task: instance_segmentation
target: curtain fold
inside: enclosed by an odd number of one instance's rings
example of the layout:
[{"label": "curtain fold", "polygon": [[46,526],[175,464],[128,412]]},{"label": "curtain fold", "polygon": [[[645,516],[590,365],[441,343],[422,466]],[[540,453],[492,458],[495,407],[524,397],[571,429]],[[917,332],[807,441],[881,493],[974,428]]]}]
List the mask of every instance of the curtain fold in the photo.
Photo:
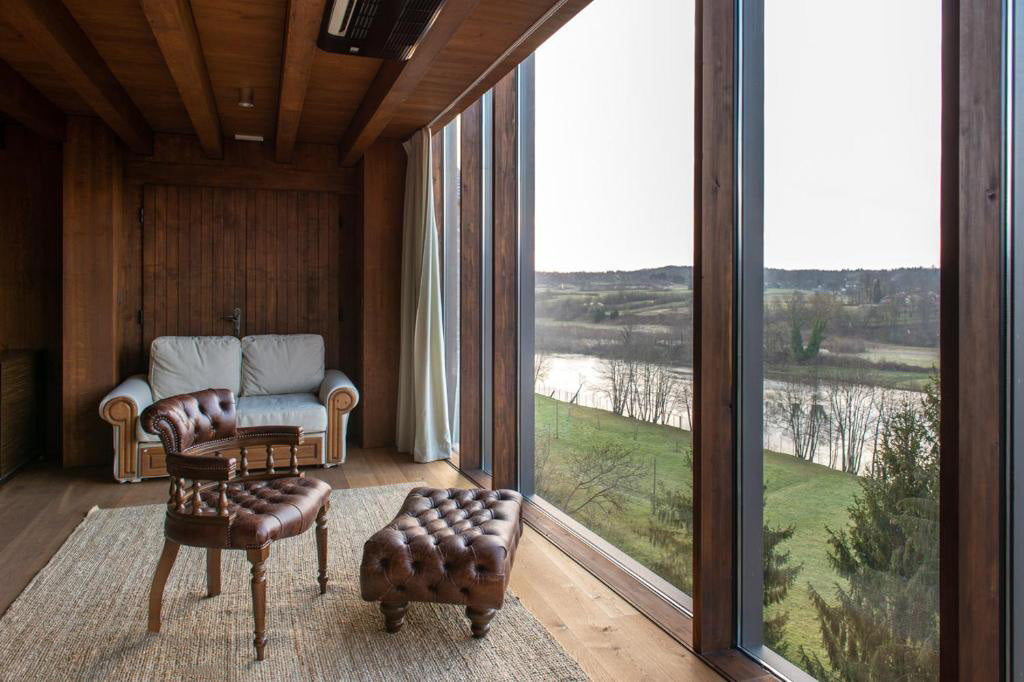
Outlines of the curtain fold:
[{"label": "curtain fold", "polygon": [[398,449],[403,452],[412,452],[417,463],[449,458],[451,451],[446,380],[438,238],[431,177],[431,149],[429,131],[421,130],[403,145],[408,156],[405,188],[401,296],[401,330],[396,438]]}]

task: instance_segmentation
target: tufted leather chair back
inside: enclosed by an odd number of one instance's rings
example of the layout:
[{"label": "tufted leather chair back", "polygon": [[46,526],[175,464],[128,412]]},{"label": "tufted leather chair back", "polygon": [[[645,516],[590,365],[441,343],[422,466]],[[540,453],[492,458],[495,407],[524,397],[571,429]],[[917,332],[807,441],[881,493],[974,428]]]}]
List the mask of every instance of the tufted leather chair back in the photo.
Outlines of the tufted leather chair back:
[{"label": "tufted leather chair back", "polygon": [[229,389],[207,389],[202,391],[169,397],[152,404],[142,414],[141,423],[144,430],[160,437],[166,454],[178,454],[193,446],[216,440],[235,437],[237,430],[235,397]]}]

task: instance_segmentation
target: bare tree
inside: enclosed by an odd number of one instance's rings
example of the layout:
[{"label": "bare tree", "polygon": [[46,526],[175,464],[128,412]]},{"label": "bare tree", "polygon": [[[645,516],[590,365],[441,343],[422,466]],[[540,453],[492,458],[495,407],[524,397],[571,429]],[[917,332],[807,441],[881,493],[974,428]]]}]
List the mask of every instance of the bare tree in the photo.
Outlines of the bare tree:
[{"label": "bare tree", "polygon": [[625,509],[628,496],[636,493],[648,474],[648,468],[644,461],[629,450],[610,440],[596,446],[578,449],[574,448],[567,453],[564,460],[557,465],[552,461],[549,444],[545,442],[540,443],[534,458],[543,473],[537,484],[542,496],[560,509],[573,516],[595,509],[605,513],[621,512]]},{"label": "bare tree", "polygon": [[607,396],[611,404],[612,411],[619,416],[624,414],[632,392],[633,373],[633,362],[613,357],[600,360],[599,375],[603,385],[603,391]]},{"label": "bare tree", "polygon": [[785,382],[775,393],[776,401],[766,417],[773,422],[790,437],[794,445],[794,454],[801,459],[814,461],[817,450],[826,435],[826,423],[829,418],[822,403],[823,397],[818,385]]},{"label": "bare tree", "polygon": [[539,352],[534,355],[534,386],[546,379],[550,368],[550,356],[544,352]]},{"label": "bare tree", "polygon": [[873,431],[878,414],[879,387],[870,384],[870,378],[866,376],[856,376],[842,379],[834,378],[824,382],[824,390],[829,407],[832,429],[832,441],[835,446],[834,457],[838,456],[839,469],[850,473],[859,474],[866,440]]},{"label": "bare tree", "polygon": [[676,404],[680,405],[686,413],[687,419],[687,428],[692,430],[693,418],[692,412],[693,406],[693,391],[692,380],[683,380],[678,383],[676,394]]}]

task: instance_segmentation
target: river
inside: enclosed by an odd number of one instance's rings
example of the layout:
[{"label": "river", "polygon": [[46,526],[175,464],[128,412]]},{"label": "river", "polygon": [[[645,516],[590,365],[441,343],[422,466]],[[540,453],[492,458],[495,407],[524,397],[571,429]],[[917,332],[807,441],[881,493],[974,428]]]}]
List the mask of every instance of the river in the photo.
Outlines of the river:
[{"label": "river", "polygon": [[[595,356],[576,354],[549,354],[544,356],[544,370],[535,387],[536,393],[567,402],[575,400],[575,404],[607,410],[611,410],[611,401],[604,389],[601,375],[602,359]],[[795,455],[796,449],[789,431],[779,419],[766,419],[763,432],[763,447],[781,453]],[[766,380],[764,388],[767,404],[782,404],[782,396],[794,389],[804,388],[798,384],[776,380]],[[872,425],[869,429],[863,446],[859,473],[870,471],[879,431]],[[823,442],[815,451],[812,462],[839,469],[842,465],[830,450],[829,442]],[[677,404],[667,421],[669,425],[690,431],[691,426],[685,407]],[[679,382],[692,386],[692,367],[668,366],[667,368]],[[888,390],[889,398],[915,398],[921,395],[908,391]],[[868,411],[867,422],[878,422],[879,409],[871,406]]]}]

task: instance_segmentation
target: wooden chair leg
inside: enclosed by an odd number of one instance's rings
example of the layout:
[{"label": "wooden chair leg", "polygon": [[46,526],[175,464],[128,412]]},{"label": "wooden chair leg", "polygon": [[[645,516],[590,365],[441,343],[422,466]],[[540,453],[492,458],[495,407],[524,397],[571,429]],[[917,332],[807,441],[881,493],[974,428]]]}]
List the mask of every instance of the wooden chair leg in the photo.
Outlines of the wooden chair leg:
[{"label": "wooden chair leg", "polygon": [[319,511],[316,521],[316,539],[318,558],[320,594],[324,594],[327,589],[328,578],[327,567],[327,514],[329,510],[329,502],[325,502]]},{"label": "wooden chair leg", "polygon": [[179,544],[169,539],[165,539],[158,565],[152,581],[149,602],[148,630],[157,634],[160,630],[162,600],[165,584],[177,557],[180,548]]},{"label": "wooden chair leg", "polygon": [[385,618],[385,628],[388,633],[397,633],[402,627],[404,623],[404,619],[408,606],[408,602],[381,602],[379,606]]},{"label": "wooden chair leg", "polygon": [[264,660],[265,647],[267,639],[265,634],[266,622],[266,568],[265,563],[269,555],[269,546],[247,550],[247,557],[251,565],[251,585],[254,619],[254,636],[253,643],[256,650],[256,657],[258,661]]},{"label": "wooden chair leg", "polygon": [[207,548],[207,586],[208,590],[207,597],[213,597],[218,596],[221,592],[221,549],[217,548]]},{"label": "wooden chair leg", "polygon": [[467,606],[466,611],[466,615],[471,622],[471,629],[473,637],[478,639],[486,636],[489,631],[491,621],[497,610],[493,608],[478,608]]}]

